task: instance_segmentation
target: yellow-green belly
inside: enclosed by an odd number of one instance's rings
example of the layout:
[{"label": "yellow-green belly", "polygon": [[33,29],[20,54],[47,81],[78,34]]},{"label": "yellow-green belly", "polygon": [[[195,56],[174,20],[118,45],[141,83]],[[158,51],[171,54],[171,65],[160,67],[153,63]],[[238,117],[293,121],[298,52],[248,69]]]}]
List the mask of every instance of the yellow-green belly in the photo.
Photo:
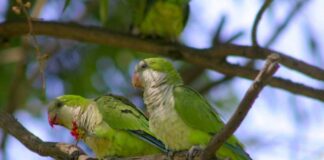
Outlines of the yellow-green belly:
[{"label": "yellow-green belly", "polygon": [[[209,141],[211,137],[211,135],[201,131],[192,128],[185,124],[185,122],[177,115],[176,111],[171,108],[167,107],[166,106],[163,110],[161,106],[151,115],[150,122],[150,130],[170,149],[176,151],[185,150],[189,150],[192,146],[197,145],[204,148]],[[243,160],[250,159],[245,156],[245,154],[239,154],[234,152],[236,151],[224,145],[215,154],[218,158],[222,159],[226,159],[230,158],[232,160]],[[231,137],[232,140],[236,141],[234,137]]]},{"label": "yellow-green belly", "polygon": [[150,122],[150,130],[170,149],[175,150],[185,150],[189,149],[194,145],[199,145],[203,147],[207,144],[211,136],[201,131],[192,128],[185,124],[185,123],[179,116],[173,108],[168,106],[162,107],[158,107],[151,115]]},{"label": "yellow-green belly", "polygon": [[95,134],[90,136],[87,136],[84,140],[87,145],[91,148],[98,158],[111,157],[121,157],[140,156],[145,155],[156,154],[161,152],[159,149],[148,143],[144,141],[125,131],[115,130],[109,127],[110,128],[104,131],[102,129]]}]

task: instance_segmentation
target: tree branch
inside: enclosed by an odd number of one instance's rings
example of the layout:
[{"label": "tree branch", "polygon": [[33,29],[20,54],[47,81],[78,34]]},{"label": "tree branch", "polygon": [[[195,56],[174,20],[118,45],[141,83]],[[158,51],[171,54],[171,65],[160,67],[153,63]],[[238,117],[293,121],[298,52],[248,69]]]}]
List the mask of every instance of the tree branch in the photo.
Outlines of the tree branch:
[{"label": "tree branch", "polygon": [[258,12],[256,16],[253,24],[251,37],[253,46],[256,47],[260,46],[259,45],[257,41],[257,31],[258,25],[261,19],[263,14],[265,11],[270,5],[272,1],[273,0],[265,0],[264,3]]},{"label": "tree branch", "polygon": [[[321,101],[324,101],[324,90],[311,87],[305,85],[300,83],[294,82],[293,81],[278,77],[272,77],[268,83],[269,83],[269,85],[274,87],[283,89],[292,93],[298,94],[306,96],[317,99]],[[238,76],[252,80],[258,73],[258,71],[250,68],[237,65],[229,64],[225,63],[223,64],[218,64],[217,66],[213,66],[207,67],[212,69],[225,74],[229,76]],[[205,64],[208,65],[210,64]]]},{"label": "tree branch", "polygon": [[7,113],[1,111],[0,116],[0,128],[12,135],[17,139],[30,150],[42,156],[48,156],[59,159],[65,159],[69,160],[73,158],[77,158],[79,160],[94,160],[94,159],[87,156],[85,154],[81,149],[73,145],[65,144],[66,143],[45,142],[43,141],[31,133],[25,128],[11,115]]},{"label": "tree branch", "polygon": [[189,67],[182,69],[184,70],[179,71],[184,83],[184,84],[188,85],[195,81],[204,71],[205,69],[202,67],[191,65]]},{"label": "tree branch", "polygon": [[[239,45],[229,44],[222,44],[221,46],[217,46],[213,49],[211,50],[216,54],[218,54],[215,56],[229,56],[227,55],[239,56],[248,58],[253,59],[264,59],[272,53],[279,55],[281,58],[281,64],[293,70],[295,70],[306,75],[315,79],[317,79],[323,81],[324,79],[324,70],[322,69],[307,63],[301,60],[296,59],[292,57],[276,51],[270,49],[264,48],[258,47],[260,48],[254,48],[250,46]],[[323,75],[319,75],[319,74],[323,74]]]},{"label": "tree branch", "polygon": [[250,87],[246,93],[243,99],[240,103],[234,114],[232,116],[229,121],[219,133],[214,136],[205,149],[201,157],[202,160],[210,159],[214,154],[221,146],[235,131],[240,125],[243,120],[252,106],[258,95],[268,81],[277,70],[279,67],[278,63],[279,59],[279,56],[274,54],[269,56],[264,67],[259,73]]},{"label": "tree branch", "polygon": [[[196,49],[176,44],[169,43],[148,39],[142,39],[131,35],[113,32],[97,27],[82,26],[82,25],[67,23],[33,21],[33,30],[34,34],[45,35],[82,41],[108,45],[116,47],[127,48],[173,58],[180,58],[193,64],[212,69],[231,76],[238,76],[250,79],[252,79],[259,73],[255,70],[252,70],[248,68],[226,63],[219,63],[220,59],[231,55],[244,57],[254,59],[264,59],[272,53],[278,54],[281,58],[281,64],[300,72],[315,79],[324,80],[324,70],[315,66],[311,65],[279,52],[264,48],[257,48],[249,46],[236,45],[232,44],[221,44],[209,49]],[[272,77],[269,84],[274,87],[281,88],[294,93],[314,98],[319,100],[324,101],[324,90],[317,89],[277,77]],[[28,26],[26,22],[7,22],[0,24],[0,36],[8,37],[22,35],[28,33]]]}]

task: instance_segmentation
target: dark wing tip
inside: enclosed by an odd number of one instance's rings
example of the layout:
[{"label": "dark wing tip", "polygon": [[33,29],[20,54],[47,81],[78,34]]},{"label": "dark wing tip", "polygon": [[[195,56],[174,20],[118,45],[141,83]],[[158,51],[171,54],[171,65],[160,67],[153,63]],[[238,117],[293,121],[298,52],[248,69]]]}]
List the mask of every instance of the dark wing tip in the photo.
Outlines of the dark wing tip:
[{"label": "dark wing tip", "polygon": [[130,130],[128,131],[137,137],[151,144],[159,149],[163,152],[166,153],[170,152],[169,151],[166,147],[164,143],[159,140],[155,137],[141,130]]}]

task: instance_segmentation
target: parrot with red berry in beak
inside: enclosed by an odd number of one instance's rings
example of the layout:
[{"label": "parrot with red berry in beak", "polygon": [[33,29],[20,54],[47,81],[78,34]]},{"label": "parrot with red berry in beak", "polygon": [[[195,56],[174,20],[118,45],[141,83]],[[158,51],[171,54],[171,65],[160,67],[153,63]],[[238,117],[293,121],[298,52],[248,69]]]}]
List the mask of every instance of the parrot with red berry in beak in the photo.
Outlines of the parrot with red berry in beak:
[{"label": "parrot with red berry in beak", "polygon": [[[149,128],[156,136],[159,139],[165,144],[167,148],[174,151],[189,150],[188,158],[190,159],[202,149],[206,147],[211,138],[224,127],[224,123],[217,112],[213,108],[207,100],[196,91],[187,86],[184,85],[182,79],[171,63],[167,60],[163,58],[149,58],[141,61],[136,65],[134,74],[132,80],[133,86],[144,90],[144,102],[146,105],[149,116]],[[247,153],[244,150],[240,142],[233,136],[231,136],[214,155],[221,159],[242,160],[247,160],[251,159]]]},{"label": "parrot with red berry in beak", "polygon": [[125,98],[120,96],[109,94],[110,95],[101,96],[95,99],[89,99],[76,95],[65,95],[57,97],[49,106],[48,111],[48,121],[51,126],[58,125],[62,126],[70,130],[73,137],[77,140],[82,140],[91,148],[98,158],[113,157],[128,157],[155,154],[167,152],[164,146],[164,144],[155,138],[148,128],[148,121],[144,114]]}]

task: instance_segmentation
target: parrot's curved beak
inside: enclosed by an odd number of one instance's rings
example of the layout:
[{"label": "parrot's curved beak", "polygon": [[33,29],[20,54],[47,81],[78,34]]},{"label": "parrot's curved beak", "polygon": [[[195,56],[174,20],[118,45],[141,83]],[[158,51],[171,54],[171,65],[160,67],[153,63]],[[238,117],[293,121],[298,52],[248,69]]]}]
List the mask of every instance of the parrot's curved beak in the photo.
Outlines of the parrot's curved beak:
[{"label": "parrot's curved beak", "polygon": [[132,83],[133,87],[138,88],[143,88],[143,86],[141,82],[140,77],[138,72],[135,72],[132,78]]},{"label": "parrot's curved beak", "polygon": [[52,115],[49,113],[48,114],[48,120],[49,124],[53,129],[54,125],[60,124],[58,122],[58,118],[56,113],[54,116],[50,116]]}]

